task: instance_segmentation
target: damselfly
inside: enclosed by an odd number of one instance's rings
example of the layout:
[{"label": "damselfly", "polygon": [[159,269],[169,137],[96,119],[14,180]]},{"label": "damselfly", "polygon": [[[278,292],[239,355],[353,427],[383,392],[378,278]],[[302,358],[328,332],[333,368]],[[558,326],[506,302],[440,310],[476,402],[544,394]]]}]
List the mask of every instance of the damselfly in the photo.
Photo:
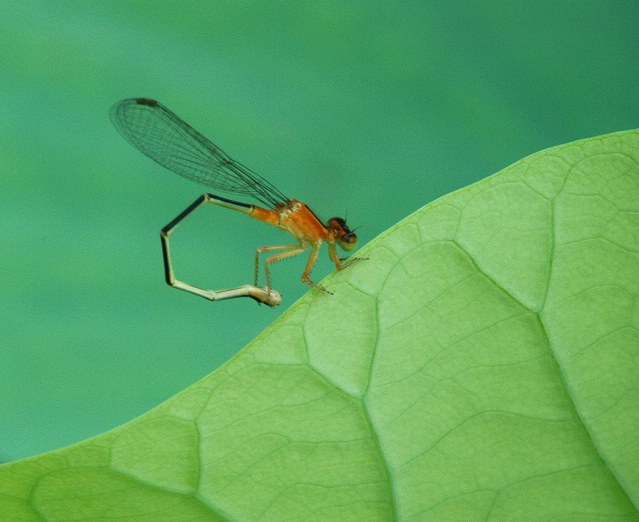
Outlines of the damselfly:
[{"label": "damselfly", "polygon": [[[281,303],[281,295],[271,287],[270,264],[299,254],[310,248],[310,254],[301,279],[306,285],[331,293],[312,281],[310,275],[317,261],[321,243],[328,243],[328,254],[338,271],[348,265],[341,262],[348,260],[338,256],[336,244],[346,251],[354,250],[358,241],[357,235],[348,226],[344,218],[334,217],[323,223],[307,205],[295,199],[290,199],[268,181],[232,158],[200,133],[159,102],[148,98],[130,98],[116,103],[111,110],[111,118],[118,131],[137,149],[164,167],[188,179],[218,191],[252,197],[264,207],[237,201],[209,193],[203,194],[161,230],[166,282],[171,286],[211,300],[249,297],[273,307]],[[210,203],[239,212],[289,232],[298,243],[261,247],[256,250],[254,269],[254,284],[219,291],[202,289],[177,280],[174,275],[169,239],[176,227],[203,203]],[[280,252],[267,258],[264,263],[266,286],[258,288],[259,255],[268,252]]]}]

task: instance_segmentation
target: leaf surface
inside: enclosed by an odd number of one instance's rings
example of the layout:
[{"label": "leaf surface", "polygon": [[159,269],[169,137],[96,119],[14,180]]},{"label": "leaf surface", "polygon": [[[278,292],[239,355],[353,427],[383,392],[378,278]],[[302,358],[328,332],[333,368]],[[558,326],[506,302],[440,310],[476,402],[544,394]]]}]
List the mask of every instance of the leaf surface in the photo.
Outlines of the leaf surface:
[{"label": "leaf surface", "polygon": [[628,131],[576,142],[539,152],[486,179],[427,205],[370,243],[359,255],[369,257],[326,281],[335,296],[311,292],[226,365],[147,414],[115,430],[73,446],[0,467],[0,518],[14,520],[575,520],[639,520],[639,131]]}]

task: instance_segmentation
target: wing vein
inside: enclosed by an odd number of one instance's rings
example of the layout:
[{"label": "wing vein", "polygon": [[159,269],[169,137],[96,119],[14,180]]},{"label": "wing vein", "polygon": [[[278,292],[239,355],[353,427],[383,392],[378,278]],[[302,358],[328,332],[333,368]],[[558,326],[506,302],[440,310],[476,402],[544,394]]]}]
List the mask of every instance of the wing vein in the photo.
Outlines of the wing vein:
[{"label": "wing vein", "polygon": [[120,101],[113,106],[110,113],[113,124],[126,140],[144,154],[169,170],[190,180],[218,191],[252,197],[268,207],[275,207],[283,203],[287,203],[291,200],[268,181],[240,163],[234,160],[212,142],[159,102],[144,98],[131,98]]}]

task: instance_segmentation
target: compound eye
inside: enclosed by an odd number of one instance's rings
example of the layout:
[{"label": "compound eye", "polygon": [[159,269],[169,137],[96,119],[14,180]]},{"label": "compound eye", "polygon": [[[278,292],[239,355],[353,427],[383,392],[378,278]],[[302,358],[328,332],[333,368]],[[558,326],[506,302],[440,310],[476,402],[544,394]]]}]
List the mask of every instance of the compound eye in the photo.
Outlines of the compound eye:
[{"label": "compound eye", "polygon": [[357,235],[353,232],[349,231],[342,236],[338,239],[338,243],[342,249],[346,251],[350,251],[354,249],[358,243],[358,239]]}]

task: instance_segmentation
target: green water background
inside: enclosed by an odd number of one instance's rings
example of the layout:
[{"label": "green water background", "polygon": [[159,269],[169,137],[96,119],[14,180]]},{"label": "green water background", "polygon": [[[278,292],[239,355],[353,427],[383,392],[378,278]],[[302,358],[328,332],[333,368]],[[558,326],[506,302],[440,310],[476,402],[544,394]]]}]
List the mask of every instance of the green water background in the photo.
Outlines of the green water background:
[{"label": "green water background", "polygon": [[[320,216],[346,215],[365,243],[408,214],[440,196],[485,177],[530,153],[572,140],[639,126],[639,3],[635,1],[449,2],[170,2],[117,0],[106,2],[60,1],[3,2],[0,38],[0,176],[0,462],[66,445],[107,430],[144,412],[224,363],[308,290],[298,281],[306,259],[295,259],[273,267],[274,284],[285,296],[284,306],[273,311],[247,300],[214,304],[168,288],[163,281],[158,230],[204,190],[160,168],[124,142],[109,123],[108,108],[121,97],[146,96],[159,99],[236,158],[270,180],[288,195],[307,201]],[[182,228],[175,245],[179,276],[212,289],[251,282],[254,247],[288,241],[280,232],[220,208],[205,208]],[[318,279],[332,271],[324,253],[316,272]]]}]

